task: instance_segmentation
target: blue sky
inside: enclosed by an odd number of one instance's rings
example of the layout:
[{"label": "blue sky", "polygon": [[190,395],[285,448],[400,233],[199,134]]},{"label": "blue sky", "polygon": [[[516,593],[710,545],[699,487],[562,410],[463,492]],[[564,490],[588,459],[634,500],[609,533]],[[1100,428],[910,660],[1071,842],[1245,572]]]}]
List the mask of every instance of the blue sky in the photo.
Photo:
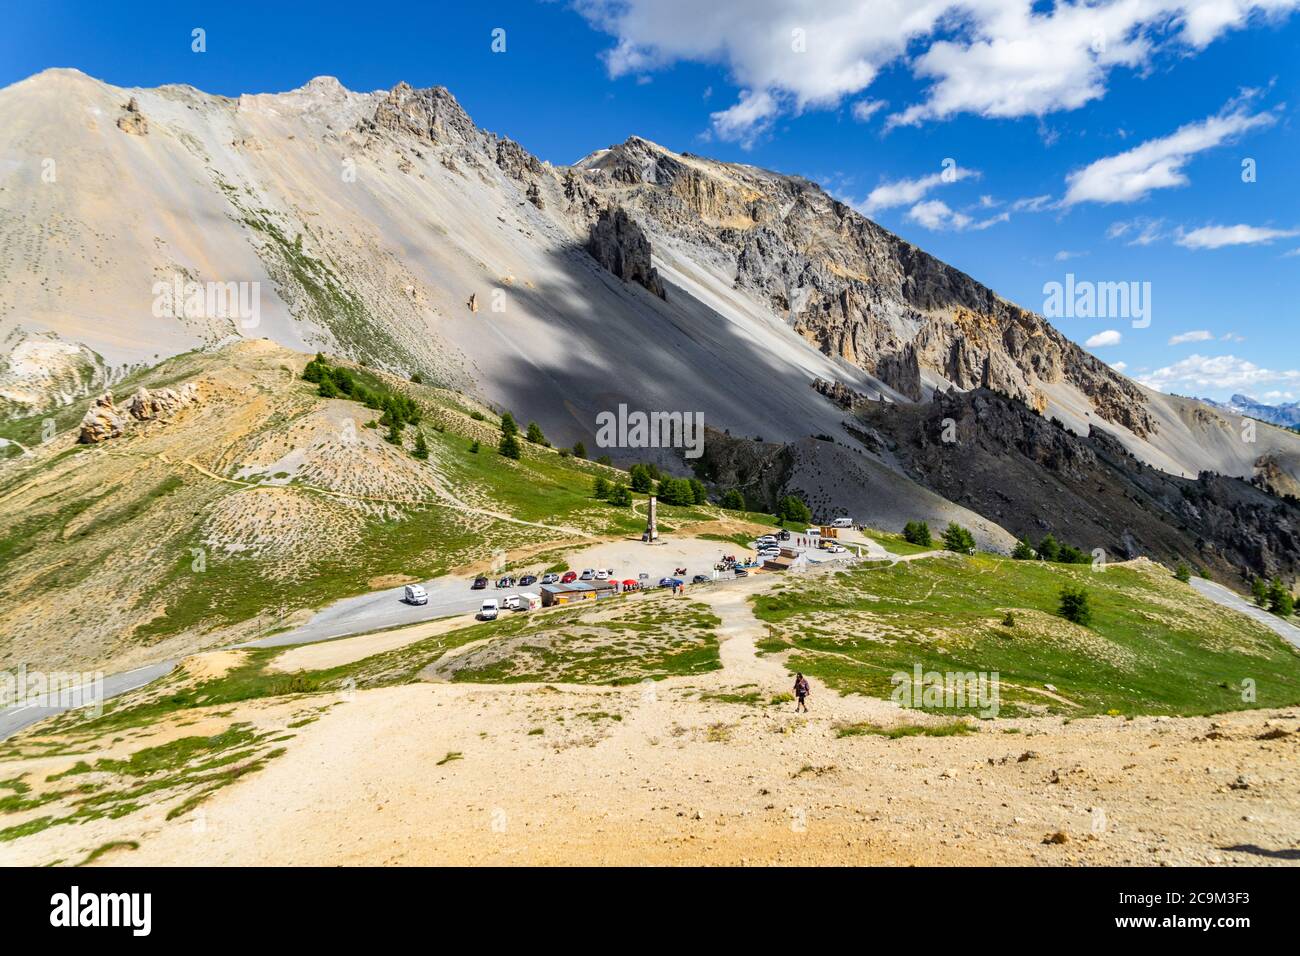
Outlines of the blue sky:
[{"label": "blue sky", "polygon": [[[321,1],[309,4],[135,2],[128,11],[100,3],[51,2],[11,8],[0,44],[0,86],[53,66],[71,66],[123,87],[179,82],[224,95],[291,89],[320,74],[333,74],[353,90],[387,88],[398,82],[449,86],[481,126],[509,135],[545,159],[562,164],[636,133],[673,148],[808,176],[884,225],[1025,306],[1042,312],[1050,281],[1150,283],[1150,325],[1135,328],[1132,315],[1052,319],[1068,335],[1100,355],[1162,389],[1220,398],[1238,390],[1271,400],[1300,400],[1297,271],[1300,267],[1299,163],[1300,0],[1133,0],[1051,4],[1032,0],[720,0],[588,0],[387,8]],[[206,31],[206,52],[191,51],[191,30]],[[491,51],[495,28],[505,29],[505,53]],[[1254,182],[1242,181],[1246,160],[1253,161]]]}]

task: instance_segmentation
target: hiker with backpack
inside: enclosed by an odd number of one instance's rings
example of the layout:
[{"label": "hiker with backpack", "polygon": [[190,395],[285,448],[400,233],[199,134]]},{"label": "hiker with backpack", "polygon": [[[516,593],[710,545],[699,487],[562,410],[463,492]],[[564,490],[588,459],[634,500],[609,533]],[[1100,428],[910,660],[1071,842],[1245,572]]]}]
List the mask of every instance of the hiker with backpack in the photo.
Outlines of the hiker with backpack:
[{"label": "hiker with backpack", "polygon": [[808,712],[806,700],[810,693],[810,687],[809,683],[802,673],[797,673],[794,688],[794,693],[797,699],[796,713],[801,711]]}]

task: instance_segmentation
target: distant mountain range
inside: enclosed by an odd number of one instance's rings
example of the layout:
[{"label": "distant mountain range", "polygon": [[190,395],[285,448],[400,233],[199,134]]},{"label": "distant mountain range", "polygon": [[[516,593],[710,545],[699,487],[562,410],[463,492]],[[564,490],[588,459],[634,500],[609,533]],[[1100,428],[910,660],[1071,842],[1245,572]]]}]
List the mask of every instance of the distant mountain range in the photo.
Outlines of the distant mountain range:
[{"label": "distant mountain range", "polygon": [[1204,403],[1223,411],[1235,414],[1247,416],[1287,428],[1300,430],[1300,402],[1274,405],[1265,404],[1243,394],[1235,394],[1226,402],[1218,402],[1208,399],[1199,399]]}]

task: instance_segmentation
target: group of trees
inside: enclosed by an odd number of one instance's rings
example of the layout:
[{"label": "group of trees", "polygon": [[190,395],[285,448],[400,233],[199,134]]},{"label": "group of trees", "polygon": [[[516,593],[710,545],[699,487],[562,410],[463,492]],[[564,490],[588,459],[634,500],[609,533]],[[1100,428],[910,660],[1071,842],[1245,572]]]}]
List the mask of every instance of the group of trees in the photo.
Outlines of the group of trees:
[{"label": "group of trees", "polygon": [[[414,426],[420,423],[422,415],[419,405],[408,396],[390,391],[382,387],[366,387],[348,369],[331,365],[321,352],[306,364],[302,378],[317,385],[319,396],[327,398],[343,398],[358,402],[371,409],[382,411],[377,425],[388,427],[385,439],[396,446],[402,444],[402,428],[408,424]],[[413,454],[420,459],[427,459],[429,453],[427,443],[422,433],[417,433]]]},{"label": "group of trees", "polygon": [[779,523],[783,528],[787,523],[807,525],[812,519],[812,512],[802,499],[794,495],[786,495],[779,501],[776,514]]},{"label": "group of trees", "polygon": [[932,536],[927,521],[909,521],[905,525],[902,533],[905,541],[915,545],[927,547],[932,546]]},{"label": "group of trees", "polygon": [[1018,541],[1011,554],[1014,560],[1041,560],[1053,563],[1076,564],[1088,564],[1091,560],[1090,554],[1076,547],[1058,542],[1052,534],[1048,532],[1036,547],[1026,537]]},{"label": "group of trees", "polygon": [[611,504],[621,507],[627,507],[631,505],[632,499],[631,491],[626,484],[621,481],[612,483],[603,476],[597,475],[593,483],[593,494],[595,498],[607,501]]},{"label": "group of trees", "polygon": [[1295,601],[1290,591],[1278,576],[1274,576],[1268,583],[1261,577],[1253,578],[1251,585],[1253,598],[1256,604],[1279,616],[1287,617],[1295,612]]},{"label": "group of trees", "polygon": [[961,553],[970,553],[975,550],[976,544],[972,532],[955,522],[950,522],[942,535],[945,550]]}]

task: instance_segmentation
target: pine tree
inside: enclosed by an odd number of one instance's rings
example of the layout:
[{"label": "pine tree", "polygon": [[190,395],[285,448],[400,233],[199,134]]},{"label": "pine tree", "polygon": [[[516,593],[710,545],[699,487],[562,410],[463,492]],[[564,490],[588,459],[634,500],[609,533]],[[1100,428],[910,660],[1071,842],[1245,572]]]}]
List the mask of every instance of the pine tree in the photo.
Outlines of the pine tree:
[{"label": "pine tree", "polygon": [[1256,577],[1251,581],[1252,596],[1256,604],[1261,607],[1266,607],[1269,597],[1269,585],[1260,577]]},{"label": "pine tree", "polygon": [[516,435],[518,431],[518,427],[511,413],[507,411],[502,416],[500,425],[503,435]]},{"label": "pine tree", "polygon": [[575,458],[582,459],[586,459],[587,453],[584,443],[578,440],[572,447],[572,454]]},{"label": "pine tree", "polygon": [[498,447],[499,453],[504,457],[515,460],[519,460],[522,454],[520,445],[515,432],[511,431],[503,434]]},{"label": "pine tree", "polygon": [[421,460],[427,460],[429,456],[429,451],[423,432],[417,432],[414,448],[412,453],[415,458]]},{"label": "pine tree", "polygon": [[1178,581],[1186,583],[1190,581],[1191,570],[1188,564],[1184,561],[1179,561],[1176,567],[1174,576]]},{"label": "pine tree", "polygon": [[1048,533],[1041,541],[1037,549],[1040,558],[1045,561],[1050,562],[1059,562],[1061,549],[1059,544],[1052,534]]},{"label": "pine tree", "polygon": [[1033,560],[1036,556],[1035,550],[1027,539],[1021,539],[1017,543],[1012,553],[1012,558],[1016,560]]},{"label": "pine tree", "polygon": [[611,492],[611,486],[608,480],[602,476],[598,476],[594,479],[593,486],[593,496],[598,499],[608,499]]},{"label": "pine tree", "polygon": [[534,421],[529,423],[526,434],[527,440],[531,443],[550,447],[549,444],[538,424]]},{"label": "pine tree", "polygon": [[779,521],[782,525],[788,522],[795,524],[806,524],[812,520],[812,513],[806,504],[798,497],[794,495],[787,495],[780,500],[776,514]]},{"label": "pine tree", "polygon": [[731,488],[722,496],[721,505],[724,509],[743,511],[746,505],[743,494],[737,488]]},{"label": "pine tree", "polygon": [[944,546],[946,550],[961,553],[968,553],[974,550],[975,546],[974,538],[970,531],[954,522],[950,522],[943,535]]},{"label": "pine tree", "polygon": [[1091,621],[1091,610],[1089,604],[1088,592],[1082,587],[1067,585],[1060,592],[1059,616],[1085,627]]},{"label": "pine tree", "polygon": [[632,494],[629,488],[620,481],[613,486],[608,499],[610,504],[621,507],[629,507],[632,503]]}]

